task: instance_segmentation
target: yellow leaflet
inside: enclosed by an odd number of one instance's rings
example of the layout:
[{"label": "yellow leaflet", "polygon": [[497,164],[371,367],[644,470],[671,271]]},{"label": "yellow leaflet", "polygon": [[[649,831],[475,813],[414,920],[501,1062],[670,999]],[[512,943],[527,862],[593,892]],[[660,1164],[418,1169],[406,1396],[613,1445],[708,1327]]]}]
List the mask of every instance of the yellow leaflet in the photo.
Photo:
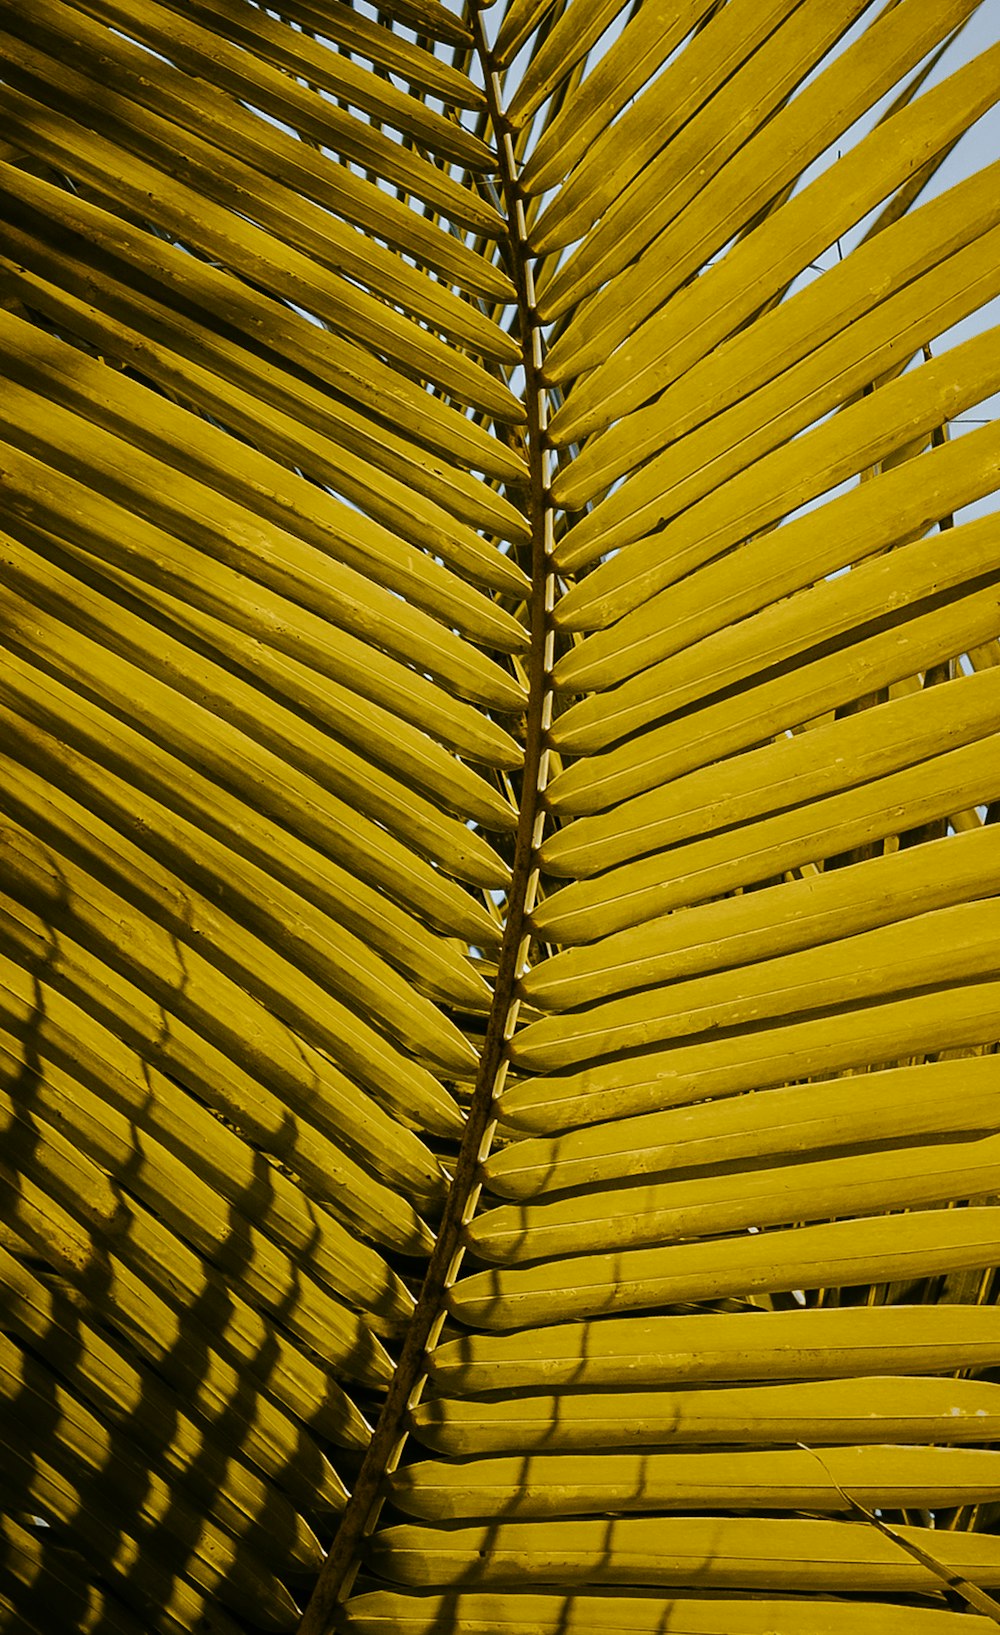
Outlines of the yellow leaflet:
[{"label": "yellow leaflet", "polygon": [[[598,492],[601,485],[717,415],[721,415],[786,375],[793,382],[808,359],[810,371],[836,336],[850,356],[852,327],[864,315],[878,311],[887,295],[901,302],[906,311],[913,296],[907,288],[912,280],[921,280],[996,227],[1000,212],[997,200],[998,162],[899,219],[787,299],[702,357],[692,350],[688,370],[653,403],[637,410],[590,442],[556,478],[553,489],[560,503],[574,509]],[[680,331],[677,340],[677,352],[696,346],[697,334]]]},{"label": "yellow leaflet", "polygon": [[702,1241],[565,1258],[538,1266],[492,1269],[461,1279],[451,1290],[448,1307],[455,1318],[467,1324],[505,1330],[629,1310],[768,1293],[898,1281],[972,1267],[991,1267],[1000,1262],[1000,1209],[985,1208],[936,1209]]},{"label": "yellow leaflet", "polygon": [[[667,585],[784,517],[797,506],[882,460],[987,396],[1000,380],[1000,326],[984,333],[861,399],[807,433],[767,455],[669,521],[665,527],[606,561],[565,597],[559,622],[572,629],[583,625],[601,632],[574,652],[575,663],[563,663],[559,680],[562,686],[608,686],[664,656],[658,645],[663,623],[663,606],[649,600]],[[633,616],[615,632],[619,653],[616,663],[607,651],[612,644],[604,628],[627,613]],[[811,520],[830,527],[821,508]]]},{"label": "yellow leaflet", "polygon": [[947,837],[947,850],[936,842],[787,882],[764,893],[746,894],[680,911],[587,948],[565,950],[536,965],[522,980],[523,993],[539,1008],[558,1011],[610,998],[615,994],[726,967],[730,968],[828,942],[953,903],[988,895],[1000,889],[1000,836],[990,825],[969,833]]},{"label": "yellow leaflet", "polygon": [[[172,178],[169,160],[153,164],[126,151],[115,125],[109,138],[94,132],[61,112],[66,105],[85,119],[93,118],[94,92],[80,76],[70,103],[63,87],[42,87],[49,106],[42,121],[35,100],[5,85],[0,103],[17,140],[44,162],[66,171],[116,213],[133,214],[145,211],[165,232],[197,247],[200,252],[239,276],[263,287],[273,297],[317,314],[353,343],[417,369],[461,401],[504,419],[514,399],[483,367],[316,260],[281,240],[246,214],[252,203],[236,194],[234,210],[206,198],[196,173],[191,187]],[[21,82],[22,74],[15,68],[10,73]],[[4,55],[12,54],[9,40]]]},{"label": "yellow leaflet", "polygon": [[473,1520],[482,1517],[562,1517],[595,1513],[699,1509],[849,1511],[849,1505],[834,1483],[848,1490],[866,1508],[927,1508],[993,1501],[1000,1495],[1000,1452],[978,1449],[857,1447],[824,1451],[822,1466],[808,1449],[768,1451],[601,1453],[599,1460],[591,1454],[534,1453],[453,1463],[433,1461],[407,1465],[392,1481],[393,1501],[407,1514],[431,1520]]},{"label": "yellow leaflet", "polygon": [[[657,78],[637,96],[614,127],[606,117],[598,128],[594,101],[588,123],[596,138],[584,149],[570,148],[575,164],[564,182],[532,231],[532,244],[541,251],[581,242],[564,260],[543,298],[546,315],[564,312],[577,287],[579,267],[590,268],[593,254],[608,240],[621,242],[622,253],[610,272],[624,268],[632,257],[631,244],[644,245],[676,211],[673,192],[684,179],[694,151],[699,154],[704,186],[731,153],[750,140],[769,114],[861,8],[860,0],[835,0],[819,13],[796,17],[796,0],[767,0],[755,7],[747,0],[737,0],[707,20]],[[639,39],[620,41],[621,56],[630,44],[634,55],[624,75],[624,86],[635,87],[644,53]],[[596,72],[608,85],[612,53]],[[679,34],[677,20],[669,20],[667,41]],[[608,110],[620,99],[616,93],[603,104]],[[692,6],[687,4],[681,22],[690,21]],[[569,123],[579,122],[575,109]]]},{"label": "yellow leaflet", "polygon": [[578,1073],[524,1081],[507,1088],[500,1099],[500,1116],[513,1130],[551,1134],[578,1126],[683,1105],[706,1097],[730,1095],[871,1066],[941,1050],[990,1044],[995,1034],[995,1012],[1000,982],[987,976],[970,984],[941,987],[870,1006],[864,1004],[827,1015],[685,1039],[627,1061],[595,1064]]},{"label": "yellow leaflet", "polygon": [[738,971],[718,971],[659,986],[564,1016],[534,1022],[511,1047],[514,1064],[534,1072],[551,1072],[700,1032],[868,1002],[940,982],[940,947],[949,947],[948,981],[968,980],[1000,970],[1000,899],[988,896],[985,901],[960,904],[878,927],[865,933],[765,960]]},{"label": "yellow leaflet", "polygon": [[642,1186],[630,1181],[585,1195],[485,1210],[467,1231],[472,1251],[491,1263],[516,1266],[545,1259],[631,1249],[730,1232],[762,1229],[893,1209],[907,1209],[993,1196],[1000,1188],[1000,1138],[986,1132],[969,1141],[945,1140],[911,1146],[902,1144],[901,1134],[892,1129],[879,1152],[827,1157],[842,1144],[833,1131],[827,1148],[818,1140],[806,1151],[816,1156],[810,1163],[781,1163],[739,1174],[728,1150],[719,1154],[726,1170],[719,1176],[664,1180],[665,1166],[655,1166],[651,1180]]},{"label": "yellow leaflet", "polygon": [[[0,162],[0,193],[8,208],[50,247],[48,263],[58,284],[66,261],[64,230],[80,234],[84,247],[96,246],[101,260],[122,261],[152,283],[158,305],[179,300],[194,307],[197,319],[209,321],[203,341],[224,357],[242,362],[251,391],[263,387],[274,391],[275,356],[297,372],[285,379],[285,389],[309,404],[314,422],[323,407],[325,423],[352,429],[354,441],[363,440],[367,421],[369,445],[382,438],[399,447],[399,433],[432,451],[438,458],[520,481],[526,475],[523,460],[502,441],[379,361],[209,264],[177,252],[114,214],[6,163]],[[227,338],[230,331],[250,337],[266,331],[268,348],[264,356]],[[314,384],[318,379],[326,387],[334,386],[355,406],[355,414],[340,415],[328,395]],[[517,516],[509,505],[503,515]]]},{"label": "yellow leaflet", "polygon": [[875,1440],[907,1444],[994,1441],[1000,1426],[1000,1386],[979,1380],[911,1378],[899,1375],[749,1387],[647,1391],[633,1390],[509,1396],[503,1401],[431,1397],[414,1410],[414,1431],[421,1443],[454,1457],[497,1452],[579,1450],[722,1443],[837,1445]]},{"label": "yellow leaflet", "polygon": [[[189,6],[159,6],[152,0],[132,0],[127,6],[116,0],[81,0],[80,8],[164,54],[187,73],[271,116],[319,145],[334,149],[433,203],[455,219],[483,231],[497,231],[497,216],[471,188],[465,188],[434,167],[430,160],[390,139],[375,126],[340,108],[332,98],[318,99],[311,85],[225,37],[225,30],[219,26],[204,28],[191,19]],[[476,166],[484,158],[482,144],[452,127],[444,136],[454,153],[457,149]],[[305,72],[305,78],[338,70],[329,51],[322,51]],[[294,53],[298,41],[310,53],[316,50],[285,26],[277,37],[287,52]],[[450,37],[465,40],[467,33],[457,18],[438,8],[459,31]],[[255,19],[230,8],[232,14],[253,32]],[[443,120],[432,122],[440,134]]]},{"label": "yellow leaflet", "polygon": [[[925,760],[883,773],[862,786],[820,794],[803,806],[761,816],[737,815],[734,827],[682,842],[590,880],[577,881],[548,898],[532,916],[536,931],[547,940],[569,943],[588,942],[748,884],[775,878],[791,868],[828,858],[994,799],[1000,784],[1000,736],[993,734],[937,756],[929,743],[924,749]],[[774,792],[768,804],[778,804]]]},{"label": "yellow leaflet", "polygon": [[758,1595],[748,1601],[727,1593],[724,1599],[693,1596],[632,1595],[623,1590],[524,1593],[510,1586],[493,1592],[452,1590],[446,1595],[412,1594],[384,1589],[351,1597],[340,1612],[347,1628],[361,1635],[440,1635],[443,1619],[457,1635],[597,1635],[663,1635],[663,1618],[669,1618],[671,1635],[993,1635],[994,1621],[962,1613],[880,1603],[829,1601],[814,1597],[779,1600]]},{"label": "yellow leaflet", "polygon": [[[94,1414],[77,1400],[48,1368],[5,1336],[0,1337],[0,1399],[7,1399],[2,1405],[23,1415],[36,1436],[51,1416],[56,1415],[55,1446],[75,1456],[94,1475],[106,1464],[116,1463],[124,1481],[136,1489],[143,1483],[143,1454],[128,1453]],[[207,1501],[209,1535],[218,1527],[237,1540],[253,1539],[254,1554],[279,1571],[282,1565],[281,1547],[254,1516],[254,1510],[267,1504],[267,1489],[255,1479],[238,1475],[235,1484],[224,1469],[220,1493]],[[283,1530],[289,1559],[298,1570],[316,1570],[323,1558],[316,1536],[279,1493],[275,1499],[274,1524]],[[180,1475],[185,1467],[169,1444],[155,1463],[150,1478],[150,1499],[161,1505],[167,1498],[167,1487],[155,1467]],[[189,1527],[197,1514],[194,1502],[180,1487],[174,1495],[184,1516],[184,1525]],[[171,1531],[171,1519],[164,1515],[165,1526]]]},{"label": "yellow leaflet", "polygon": [[549,838],[542,850],[543,865],[553,874],[585,879],[610,867],[681,841],[817,798],[885,774],[985,734],[994,722],[1000,697],[1000,675],[988,673],[954,678],[950,691],[926,688],[790,738],[782,738],[718,767],[700,769],[636,797],[599,816],[579,818]]},{"label": "yellow leaflet", "polygon": [[[104,1577],[125,1579],[130,1596],[144,1599],[151,1608],[158,1601],[173,1617],[185,1614],[195,1628],[205,1606],[200,1594],[174,1572],[171,1558],[182,1552],[187,1575],[209,1596],[248,1616],[253,1611],[269,1630],[283,1631],[296,1606],[284,1585],[211,1522],[186,1507],[152,1472],[144,1472],[142,1497],[136,1497],[126,1467],[119,1476],[119,1494],[132,1502],[127,1525],[123,1528],[120,1509],[109,1500],[107,1487],[94,1494],[93,1469],[81,1468],[78,1448],[66,1452],[50,1429],[44,1443],[51,1460],[36,1453],[26,1454],[22,1428],[5,1427],[0,1409],[0,1444],[4,1452],[6,1486],[14,1504],[62,1530],[69,1527],[101,1559]],[[23,1411],[29,1436],[33,1430],[30,1400]],[[36,1409],[36,1423],[45,1416]]]},{"label": "yellow leaflet", "polygon": [[93,1286],[105,1251],[120,1262],[126,1285],[137,1279],[158,1291],[169,1304],[202,1312],[209,1325],[217,1314],[223,1344],[253,1371],[267,1351],[266,1337],[277,1314],[293,1339],[278,1344],[292,1377],[303,1391],[314,1366],[307,1353],[320,1357],[338,1374],[372,1385],[386,1382],[392,1371],[387,1352],[362,1317],[298,1274],[294,1264],[273,1252],[262,1237],[243,1245],[247,1263],[240,1266],[240,1295],[229,1290],[224,1254],[220,1268],[166,1226],[153,1212],[130,1200],[125,1190],[58,1132],[38,1118],[14,1119],[9,1104],[4,1110],[6,1163],[20,1165],[16,1183],[23,1187],[24,1204],[15,1204],[14,1219],[55,1211],[54,1218],[66,1207],[81,1215],[92,1232],[74,1267],[83,1284]]},{"label": "yellow leaflet", "polygon": [[714,1312],[694,1315],[636,1316],[538,1327],[509,1335],[468,1334],[441,1344],[430,1357],[430,1374],[439,1389],[465,1394],[501,1390],[544,1390],[558,1387],[661,1387],[690,1382],[729,1382],[841,1378],[865,1374],[945,1372],[995,1366],[1000,1358],[1000,1308],[959,1304],[805,1308],[786,1311]]},{"label": "yellow leaflet", "polygon": [[[660,516],[677,515],[830,412],[870,388],[871,383],[906,366],[921,346],[987,303],[1000,290],[1000,228],[995,228],[869,312],[855,317],[844,330],[776,379],[682,437],[670,430],[670,419],[660,422],[653,458],[641,470],[632,471],[623,487],[588,514],[574,529],[574,541],[560,553],[563,566],[574,569],[599,555],[603,544],[588,545],[588,540],[623,521],[632,534],[656,526]],[[626,470],[637,464],[643,450],[639,441],[631,446]],[[599,477],[599,489],[623,474],[620,469]]]},{"label": "yellow leaflet", "polygon": [[[529,1199],[554,1191],[585,1188],[615,1180],[779,1157],[792,1158],[818,1151],[963,1132],[990,1133],[996,1127],[1000,1086],[1000,1061],[988,1054],[957,1060],[930,1062],[747,1096],[727,1098],[587,1127],[561,1136],[517,1141],[493,1153],[483,1168],[488,1191],[505,1198]],[[482,1215],[469,1228],[474,1237],[482,1234]]]},{"label": "yellow leaflet", "polygon": [[526,191],[535,196],[561,181],[572,170],[627,102],[710,10],[710,0],[663,0],[648,6],[640,25],[633,18],[596,64],[577,94],[561,110],[536,143],[524,166],[523,183]]},{"label": "yellow leaflet", "polygon": [[[577,438],[644,402],[662,384],[661,313],[672,294],[855,119],[975,7],[975,0],[922,0],[884,16],[831,65],[832,87],[822,75],[789,103],[691,205],[682,231],[670,231],[641,258],[641,264],[596,298],[585,333],[573,325],[548,355],[546,377],[557,382],[595,363],[558,431]],[[913,172],[962,133],[997,100],[998,45],[895,114],[775,212],[718,263],[714,285],[716,323],[724,316],[724,335],[734,329]],[[737,273],[754,281],[743,285],[744,312],[731,281]]]},{"label": "yellow leaflet", "polygon": [[[548,33],[538,41],[520,81],[515,88],[506,116],[515,127],[520,128],[590,50],[603,32],[624,8],[624,0],[573,0],[572,4],[562,9]],[[507,27],[505,19],[501,32]]]},{"label": "yellow leaflet", "polygon": [[[238,1373],[216,1354],[210,1353],[196,1379],[191,1379],[183,1359],[165,1359],[159,1375],[109,1334],[93,1328],[70,1302],[0,1248],[6,1302],[4,1316],[14,1333],[26,1341],[71,1383],[74,1390],[114,1423],[126,1425],[137,1441],[169,1452],[182,1467],[189,1459],[195,1467],[203,1448],[212,1441],[216,1425],[229,1440],[226,1479],[234,1485],[259,1480],[250,1471],[260,1471],[301,1509],[342,1509],[347,1492],[307,1430],[260,1391],[249,1397],[239,1390]],[[343,1426],[345,1444],[363,1448],[370,1433],[367,1425],[345,1396],[342,1403],[351,1411]],[[238,1438],[238,1453],[245,1466],[232,1457],[232,1438]]]},{"label": "yellow leaflet", "polygon": [[[938,1592],[942,1580],[868,1525],[844,1522],[708,1516],[691,1518],[611,1518],[499,1523],[453,1529],[413,1526],[390,1527],[372,1539],[372,1560],[381,1574],[398,1582],[430,1585],[554,1583],[690,1586],[694,1576],[699,1587],[856,1591],[866,1589]],[[947,1532],[945,1550],[939,1530],[904,1526],[902,1534],[984,1586],[1000,1585],[1000,1542],[993,1536],[964,1532]]]},{"label": "yellow leaflet", "polygon": [[[122,464],[145,457],[168,464],[186,496],[197,495],[200,484],[227,503],[236,528],[248,516],[258,518],[262,537],[270,527],[276,540],[297,541],[300,553],[317,552],[320,571],[336,574],[335,562],[354,569],[368,580],[404,594],[448,626],[455,624],[473,639],[508,652],[525,648],[528,637],[519,622],[422,550],[414,550],[391,532],[284,466],[234,441],[233,437],[65,343],[40,337],[37,328],[4,315],[2,333],[10,369],[33,391],[74,412],[118,442]],[[474,561],[453,546],[450,552],[473,577],[491,579],[508,591],[524,591],[528,581],[498,550],[485,546],[477,537]],[[303,452],[300,432],[296,444],[300,460]],[[209,516],[214,500],[205,498]],[[145,361],[148,346],[137,350]],[[84,320],[94,309],[83,306]]]},{"label": "yellow leaflet", "polygon": [[[412,1254],[427,1252],[434,1240],[408,1200],[381,1183],[341,1149],[343,1145],[299,1117],[288,1104],[234,1060],[228,1061],[214,1046],[177,1021],[149,1003],[139,991],[116,974],[113,988],[102,983],[99,963],[81,958],[59,985],[42,985],[54,1039],[80,1039],[84,1051],[100,1052],[108,1030],[91,1013],[95,1008],[111,1022],[111,1036],[125,1033],[127,1049],[140,1049],[155,1073],[166,1073],[232,1123],[241,1135],[293,1170],[309,1188],[313,1198],[374,1240]],[[3,985],[0,1000],[9,1027],[29,1025],[37,1009],[25,957],[34,953],[24,923],[4,917],[4,938],[13,952],[0,956]],[[371,1270],[370,1254],[362,1248],[355,1255],[344,1241],[345,1271]],[[60,943],[65,953],[73,951],[64,937]],[[372,1294],[382,1293],[377,1279]]]},{"label": "yellow leaflet", "polygon": [[[816,659],[812,658],[726,697],[706,701],[612,751],[579,761],[560,776],[558,793],[570,810],[600,808],[664,782],[828,716],[837,707],[896,683],[898,697],[913,689],[914,676],[940,663],[950,664],[956,653],[977,650],[976,644],[996,642],[997,589],[988,579],[985,587],[913,616]],[[592,795],[584,797],[582,773],[588,774]]]}]

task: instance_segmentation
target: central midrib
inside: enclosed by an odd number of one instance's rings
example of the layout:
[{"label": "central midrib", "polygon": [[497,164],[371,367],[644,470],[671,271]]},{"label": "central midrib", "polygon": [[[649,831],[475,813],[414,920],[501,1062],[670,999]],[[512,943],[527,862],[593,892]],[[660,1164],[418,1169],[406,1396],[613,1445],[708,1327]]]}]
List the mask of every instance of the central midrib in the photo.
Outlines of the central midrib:
[{"label": "central midrib", "polygon": [[495,1125],[494,1104],[506,1072],[506,1048],[517,1017],[516,984],[526,965],[530,934],[526,927],[538,885],[537,854],[545,816],[542,800],[548,769],[547,737],[552,705],[548,678],[553,664],[554,634],[551,617],[557,579],[550,563],[553,539],[549,451],[545,443],[549,400],[541,376],[544,357],[543,333],[535,312],[534,285],[513,135],[502,111],[501,88],[477,8],[473,25],[497,153],[508,228],[504,257],[516,289],[525,382],[527,485],[530,543],[525,549],[531,584],[528,606],[530,644],[526,658],[528,697],[524,727],[525,751],[512,873],[492,1004],[487,1021],[476,1083],[437,1239],[382,1410],[334,1539],[301,1622],[297,1635],[326,1635],[335,1606],[348,1592],[358,1567],[363,1540],[373,1528],[384,1493],[384,1478],[394,1470],[406,1439],[405,1417],[426,1373],[426,1358],[444,1322],[446,1297],[462,1257],[461,1232],[479,1197],[479,1167],[488,1150]]}]

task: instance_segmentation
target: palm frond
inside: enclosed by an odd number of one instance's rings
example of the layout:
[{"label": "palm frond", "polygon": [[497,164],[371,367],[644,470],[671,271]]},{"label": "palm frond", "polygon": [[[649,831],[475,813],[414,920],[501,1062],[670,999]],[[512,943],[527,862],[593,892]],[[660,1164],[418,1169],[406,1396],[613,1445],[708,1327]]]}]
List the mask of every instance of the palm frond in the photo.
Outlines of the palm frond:
[{"label": "palm frond", "polygon": [[1000,384],[997,162],[952,168],[1000,90],[978,0],[509,1],[501,7],[234,0],[0,0],[2,423],[0,1081],[1,1628],[38,1635],[592,1632],[985,1635],[1000,1578],[998,1408],[1000,860],[998,436],[988,405]]}]

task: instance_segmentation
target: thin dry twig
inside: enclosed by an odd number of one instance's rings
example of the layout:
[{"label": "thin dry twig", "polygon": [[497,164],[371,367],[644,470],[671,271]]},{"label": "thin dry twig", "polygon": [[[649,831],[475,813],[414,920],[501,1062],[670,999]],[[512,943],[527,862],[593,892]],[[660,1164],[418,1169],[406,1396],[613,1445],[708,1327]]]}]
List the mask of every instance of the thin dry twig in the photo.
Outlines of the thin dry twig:
[{"label": "thin dry twig", "polygon": [[976,1610],[1000,1624],[1000,1602],[926,1551],[905,1537],[865,1507],[840,1485],[819,1453],[805,1444],[797,1443],[799,1447],[816,1458],[832,1485],[845,1501],[852,1513],[864,1520],[934,1574]]}]

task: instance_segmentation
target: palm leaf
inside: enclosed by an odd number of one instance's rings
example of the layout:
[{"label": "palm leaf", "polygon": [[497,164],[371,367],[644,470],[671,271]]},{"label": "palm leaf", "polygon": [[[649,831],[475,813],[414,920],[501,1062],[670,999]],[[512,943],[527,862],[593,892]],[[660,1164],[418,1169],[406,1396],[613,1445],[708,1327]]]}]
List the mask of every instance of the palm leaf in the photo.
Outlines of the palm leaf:
[{"label": "palm leaf", "polygon": [[286,1631],[780,1635],[987,1631],[1000,1578],[998,1021],[1000,443],[987,405],[1000,384],[997,165],[968,135],[999,98],[998,55],[978,0],[639,0],[505,0],[503,7],[234,0],[0,0],[2,424],[0,1027],[0,1628],[33,1635]]}]

